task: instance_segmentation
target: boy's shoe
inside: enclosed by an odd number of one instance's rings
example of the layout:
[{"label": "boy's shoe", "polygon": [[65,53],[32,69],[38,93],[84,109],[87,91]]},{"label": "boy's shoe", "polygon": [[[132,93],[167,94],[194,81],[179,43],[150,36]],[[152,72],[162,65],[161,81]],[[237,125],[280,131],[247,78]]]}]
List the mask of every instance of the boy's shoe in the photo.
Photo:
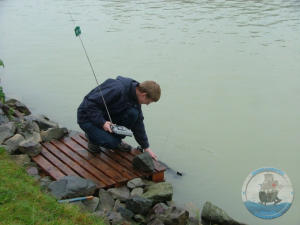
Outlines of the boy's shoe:
[{"label": "boy's shoe", "polygon": [[130,152],[132,150],[132,146],[124,142],[121,142],[117,147],[116,149],[123,152]]},{"label": "boy's shoe", "polygon": [[100,150],[99,146],[94,144],[89,141],[88,142],[88,151],[92,153],[99,153],[100,151]]},{"label": "boy's shoe", "polygon": [[85,135],[88,141],[88,151],[92,153],[96,153],[100,152],[100,147],[97,145],[92,143],[88,137],[86,133]]}]

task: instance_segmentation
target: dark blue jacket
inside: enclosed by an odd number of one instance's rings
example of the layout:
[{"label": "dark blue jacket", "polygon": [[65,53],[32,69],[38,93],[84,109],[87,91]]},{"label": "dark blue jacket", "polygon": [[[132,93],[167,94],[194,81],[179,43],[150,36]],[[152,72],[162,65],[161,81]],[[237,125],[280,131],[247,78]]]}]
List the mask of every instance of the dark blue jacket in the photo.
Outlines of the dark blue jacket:
[{"label": "dark blue jacket", "polygon": [[[118,116],[131,107],[135,107],[139,113],[137,121],[135,125],[132,129],[135,138],[138,143],[144,149],[150,146],[149,144],[144,125],[143,121],[144,119],[140,104],[138,102],[136,94],[136,87],[139,83],[132,79],[119,76],[115,79],[108,79],[100,85],[101,90],[106,103],[110,114],[112,118],[118,118]],[[91,122],[97,126],[102,128],[104,123],[109,120],[98,86],[85,96],[77,111],[77,123]]]}]

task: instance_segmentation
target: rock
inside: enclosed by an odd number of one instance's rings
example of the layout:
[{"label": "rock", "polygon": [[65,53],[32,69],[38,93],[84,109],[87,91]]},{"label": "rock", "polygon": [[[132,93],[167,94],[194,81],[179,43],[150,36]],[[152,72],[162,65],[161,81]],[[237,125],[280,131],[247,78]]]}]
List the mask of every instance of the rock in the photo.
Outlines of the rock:
[{"label": "rock", "polygon": [[190,202],[191,203],[187,203],[182,207],[189,212],[189,216],[191,217],[195,217],[196,219],[196,217],[200,218],[200,209],[194,205],[194,204]]},{"label": "rock", "polygon": [[135,216],[133,217],[135,221],[141,224],[145,224],[146,220],[145,217],[139,214],[135,214],[137,215],[133,215]]},{"label": "rock", "polygon": [[172,186],[170,183],[166,182],[162,182],[160,183],[156,183],[148,187],[147,188],[146,192],[142,195],[144,197],[150,199],[154,201],[154,203],[163,202],[169,201],[172,200],[173,190]]},{"label": "rock", "polygon": [[242,223],[240,223],[231,218],[225,211],[218,207],[214,205],[210,202],[205,202],[205,203],[202,210],[201,217],[204,222],[213,223],[213,224],[236,225],[245,225]]},{"label": "rock", "polygon": [[30,140],[25,140],[21,142],[20,142],[19,146],[19,150],[23,153],[25,153],[32,157],[36,156],[37,155],[41,152],[42,148],[42,146],[37,142],[32,139],[28,139]]},{"label": "rock", "polygon": [[37,123],[33,121],[28,121],[23,119],[22,121],[21,119],[16,122],[17,126],[17,133],[19,133],[23,135],[25,137],[27,136],[27,132],[29,134],[33,134],[33,132],[35,132],[39,133],[40,131],[39,127]]},{"label": "rock", "polygon": [[143,183],[144,183],[146,188],[152,185],[156,184],[156,182],[150,180],[144,179],[142,179]]},{"label": "rock", "polygon": [[3,111],[1,107],[0,110],[0,125],[4,124],[9,122],[9,119]]},{"label": "rock", "polygon": [[135,169],[140,170],[146,172],[153,172],[155,169],[152,157],[150,155],[148,152],[144,152],[144,153],[138,155],[134,157],[132,163]]},{"label": "rock", "polygon": [[55,128],[59,127],[58,123],[52,121],[44,115],[36,115],[38,116],[28,115],[30,116],[25,116],[24,119],[28,121],[33,121],[37,122],[38,126],[39,126],[40,130],[47,130],[49,128]]},{"label": "rock", "polygon": [[138,196],[134,196],[126,201],[126,208],[130,210],[136,214],[140,214],[145,215],[147,214],[152,205],[152,201],[146,198],[145,198]]},{"label": "rock", "polygon": [[146,225],[164,225],[164,224],[160,219],[156,218],[152,220]]},{"label": "rock", "polygon": [[38,175],[34,175],[31,177],[33,177],[35,181],[39,181],[41,178],[41,176],[37,174]]},{"label": "rock", "polygon": [[188,225],[201,225],[201,223],[200,219],[196,217],[192,217],[190,216],[188,220]]},{"label": "rock", "polygon": [[122,203],[123,200],[123,202],[127,200],[128,198],[129,200],[130,194],[129,189],[125,186],[121,186],[123,187],[113,188],[108,189],[108,191],[115,199],[119,199]]},{"label": "rock", "polygon": [[28,155],[24,154],[19,154],[21,155],[10,155],[10,157],[17,165],[21,166],[25,166],[30,163],[30,159]]},{"label": "rock", "polygon": [[6,101],[5,104],[14,109],[15,110],[16,110],[24,114],[25,115],[30,115],[31,113],[29,109],[22,103],[19,101],[15,99],[10,99]]},{"label": "rock", "polygon": [[90,213],[95,212],[99,204],[99,198],[97,197],[92,198],[94,199],[87,200],[83,200],[82,203],[84,207],[84,210],[90,212]]},{"label": "rock", "polygon": [[143,188],[139,187],[138,188],[134,188],[131,192],[130,195],[131,197],[136,196],[142,196],[143,192]]},{"label": "rock", "polygon": [[165,212],[167,213],[159,215],[160,220],[166,225],[187,225],[188,221],[189,215],[188,211],[185,210],[178,207],[171,207]]},{"label": "rock", "polygon": [[41,137],[44,142],[46,142],[50,141],[54,139],[56,140],[60,139],[67,134],[68,134],[68,132],[67,128],[49,128],[49,129],[45,131],[41,131]]},{"label": "rock", "polygon": [[57,181],[52,182],[49,186],[49,189],[51,193],[55,198],[60,199],[78,197],[93,195],[96,189],[96,185],[93,181],[81,178],[82,177],[72,176],[66,176]]},{"label": "rock", "polygon": [[137,188],[140,187],[145,187],[145,184],[141,178],[135,178],[127,182],[127,187],[131,189]]},{"label": "rock", "polygon": [[124,219],[123,218],[119,212],[110,211],[107,215],[106,217],[110,224],[114,225],[118,224],[122,224],[120,223],[123,222]]},{"label": "rock", "polygon": [[4,143],[2,142],[9,138],[13,136],[16,130],[16,125],[12,122],[8,122],[8,123],[0,125],[0,144]]},{"label": "rock", "polygon": [[25,140],[23,136],[19,134],[15,134],[14,136],[8,139],[4,142],[6,150],[7,150],[9,154],[14,154],[18,148],[20,143]]},{"label": "rock", "polygon": [[47,190],[48,188],[48,187],[52,181],[50,177],[48,176],[46,176],[40,179],[40,186],[42,190]]},{"label": "rock", "polygon": [[34,176],[39,174],[38,169],[35,167],[28,167],[26,170],[26,171],[30,176]]},{"label": "rock", "polygon": [[166,204],[162,203],[158,203],[152,208],[151,213],[155,215],[164,214],[166,213],[169,208]]},{"label": "rock", "polygon": [[113,209],[113,211],[118,211],[116,210],[120,207],[124,207],[125,208],[126,207],[125,203],[121,203],[121,201],[117,199],[115,202]]},{"label": "rock", "polygon": [[113,198],[110,193],[109,193],[103,189],[100,189],[99,192],[99,200],[100,198],[98,209],[104,211],[109,211],[113,210],[113,209],[115,202]]},{"label": "rock", "polygon": [[117,212],[119,212],[123,218],[128,219],[126,220],[131,220],[133,218],[134,214],[132,211],[124,207],[119,207],[117,210]]}]

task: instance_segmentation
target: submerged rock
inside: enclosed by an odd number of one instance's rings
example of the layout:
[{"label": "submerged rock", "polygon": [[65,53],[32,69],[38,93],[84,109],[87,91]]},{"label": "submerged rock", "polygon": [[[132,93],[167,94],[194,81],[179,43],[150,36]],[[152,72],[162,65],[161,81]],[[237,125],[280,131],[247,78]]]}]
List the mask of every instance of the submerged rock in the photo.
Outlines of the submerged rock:
[{"label": "submerged rock", "polygon": [[205,202],[205,203],[202,210],[201,217],[203,221],[204,224],[209,223],[215,224],[230,225],[246,225],[243,223],[237,222],[237,221],[231,218],[225,211],[218,207],[214,205],[210,202]]}]

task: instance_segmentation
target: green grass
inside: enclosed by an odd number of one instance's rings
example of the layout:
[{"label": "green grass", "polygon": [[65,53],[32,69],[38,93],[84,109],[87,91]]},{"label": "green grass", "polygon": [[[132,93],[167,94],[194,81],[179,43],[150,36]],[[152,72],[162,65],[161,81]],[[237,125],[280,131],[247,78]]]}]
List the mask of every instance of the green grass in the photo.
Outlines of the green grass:
[{"label": "green grass", "polygon": [[26,174],[25,169],[20,167],[10,160],[3,148],[0,148],[0,225],[17,225],[22,224],[35,225],[39,224],[44,225],[48,224],[67,225],[91,225],[102,225],[106,224],[102,220],[87,213],[81,213],[77,207],[73,205],[64,204],[60,204],[51,196],[42,192],[39,186],[34,179]]}]

